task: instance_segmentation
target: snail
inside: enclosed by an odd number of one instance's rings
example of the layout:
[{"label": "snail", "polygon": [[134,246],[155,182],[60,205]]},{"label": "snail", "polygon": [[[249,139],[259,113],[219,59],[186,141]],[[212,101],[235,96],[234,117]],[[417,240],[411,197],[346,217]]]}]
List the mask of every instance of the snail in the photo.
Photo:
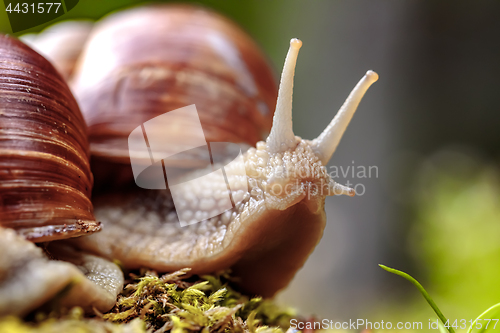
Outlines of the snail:
[{"label": "snail", "polygon": [[[52,242],[45,251],[20,236],[12,229],[0,227],[0,253],[2,253],[0,260],[0,316],[9,315],[23,316],[27,314],[52,300],[57,299],[57,306],[69,308],[78,306],[89,313],[94,313],[94,309],[104,312],[110,310],[115,304],[118,293],[122,291],[124,280],[123,274],[117,265],[101,258]],[[46,251],[51,254],[49,258]]]},{"label": "snail", "polygon": [[[303,264],[321,238],[326,221],[324,202],[327,195],[341,194],[355,196],[354,190],[333,182],[325,168],[365,92],[379,77],[374,71],[368,71],[355,88],[332,121],[315,140],[306,140],[294,135],[292,127],[292,94],[294,70],[301,41],[292,38],[285,62],[274,115],[270,106],[275,103],[276,93],[270,68],[253,41],[231,22],[205,9],[183,6],[156,6],[132,9],[110,16],[94,27],[72,78],[72,87],[89,126],[89,134],[97,188],[104,181],[103,191],[97,191],[93,201],[96,215],[103,224],[103,232],[70,241],[81,249],[111,259],[118,259],[127,268],[149,267],[163,273],[190,266],[192,274],[203,274],[227,268],[231,269],[241,289],[249,293],[270,297],[286,286]],[[246,191],[239,193],[232,209],[198,223],[181,227],[169,190],[140,190],[134,184],[129,160],[141,152],[127,151],[127,138],[131,131],[153,117],[195,103],[207,142],[220,141],[241,142],[256,146],[243,153]],[[212,187],[214,183],[208,176],[180,196],[181,204],[189,210],[188,215],[202,218],[217,205],[225,192]],[[189,138],[190,130],[179,131],[174,122],[163,130],[165,146],[170,143],[169,132]],[[172,166],[196,167],[199,156],[190,156]],[[203,199],[193,201],[193,194],[200,195]]]},{"label": "snail", "polygon": [[115,303],[116,297],[123,285],[123,274],[116,265],[103,259],[51,243],[43,250],[34,244],[86,235],[100,230],[100,223],[95,220],[90,197],[93,180],[90,170],[88,142],[85,123],[77,104],[66,83],[48,61],[18,40],[0,34],[0,258],[0,315],[11,314],[23,315],[48,301],[67,288],[69,293],[62,298],[62,303],[71,306],[78,305],[91,312],[94,306],[101,311],[108,311]]},{"label": "snail", "polygon": [[20,39],[26,44],[39,53],[52,63],[63,77],[66,79],[70,78],[76,65],[76,62],[82,50],[86,40],[92,28],[92,22],[84,20],[77,21],[65,21],[57,23],[45,29],[41,32],[37,34],[32,33],[21,36]]}]

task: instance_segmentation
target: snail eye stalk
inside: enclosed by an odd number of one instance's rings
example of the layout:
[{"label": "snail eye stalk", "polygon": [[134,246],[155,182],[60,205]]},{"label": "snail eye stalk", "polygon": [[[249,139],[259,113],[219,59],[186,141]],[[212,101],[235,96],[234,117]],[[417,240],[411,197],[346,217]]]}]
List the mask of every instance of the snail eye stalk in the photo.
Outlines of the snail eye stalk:
[{"label": "snail eye stalk", "polygon": [[313,149],[320,158],[323,164],[326,165],[331,158],[337,147],[359,104],[369,87],[378,80],[378,74],[373,71],[369,70],[365,75],[358,83],[352,91],[336,115],[331,122],[321,134],[317,138],[313,140]]},{"label": "snail eye stalk", "polygon": [[298,39],[295,38],[290,41],[290,47],[286,57],[280,83],[277,102],[273,120],[273,125],[269,136],[267,139],[267,143],[270,153],[277,153],[285,151],[289,149],[295,148],[296,144],[295,136],[293,132],[292,111],[293,81],[298,53],[303,43]]}]

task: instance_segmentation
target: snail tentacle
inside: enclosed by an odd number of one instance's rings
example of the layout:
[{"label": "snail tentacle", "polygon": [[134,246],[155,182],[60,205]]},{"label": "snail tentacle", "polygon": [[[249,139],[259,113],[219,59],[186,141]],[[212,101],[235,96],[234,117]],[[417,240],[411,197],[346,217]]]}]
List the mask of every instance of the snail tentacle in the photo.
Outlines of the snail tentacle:
[{"label": "snail tentacle", "polygon": [[369,70],[365,75],[358,83],[352,91],[332,121],[326,128],[312,143],[314,152],[320,157],[322,164],[326,165],[331,158],[337,147],[363,96],[371,85],[378,80],[378,74],[373,71]]},{"label": "snail tentacle", "polygon": [[289,149],[295,148],[297,142],[293,132],[292,115],[292,105],[293,83],[295,69],[298,53],[303,43],[299,39],[293,38],[290,42],[290,47],[286,57],[280,83],[276,108],[274,115],[272,128],[267,140],[267,145],[271,153],[276,153],[283,152]]},{"label": "snail tentacle", "polygon": [[334,182],[333,182],[329,184],[329,186],[328,190],[326,194],[327,196],[340,195],[347,195],[352,197],[356,195],[356,193],[354,189],[344,185]]}]

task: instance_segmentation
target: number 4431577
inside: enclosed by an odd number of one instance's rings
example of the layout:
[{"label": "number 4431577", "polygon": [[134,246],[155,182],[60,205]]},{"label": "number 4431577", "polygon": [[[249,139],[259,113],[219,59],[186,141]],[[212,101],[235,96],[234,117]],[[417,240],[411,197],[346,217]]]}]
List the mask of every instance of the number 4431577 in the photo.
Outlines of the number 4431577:
[{"label": "number 4431577", "polygon": [[10,13],[14,12],[19,13],[41,13],[39,14],[46,13],[57,13],[62,3],[36,3],[38,4],[30,3],[32,4],[26,3],[17,3],[13,9],[12,4],[10,2],[6,9],[6,11]]},{"label": "number 4431577", "polygon": [[481,318],[483,319],[472,320],[466,321],[465,319],[457,320],[453,321],[447,320],[444,326],[444,327],[449,328],[451,327],[457,329],[464,329],[468,327],[479,329],[483,329],[484,330],[489,328],[491,329],[495,329],[499,321],[499,319],[487,319]]}]

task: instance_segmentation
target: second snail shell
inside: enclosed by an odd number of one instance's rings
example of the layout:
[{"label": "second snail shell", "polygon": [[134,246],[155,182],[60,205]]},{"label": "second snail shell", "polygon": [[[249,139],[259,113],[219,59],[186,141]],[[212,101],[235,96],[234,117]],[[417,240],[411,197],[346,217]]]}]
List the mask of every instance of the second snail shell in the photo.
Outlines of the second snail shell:
[{"label": "second snail shell", "polygon": [[[112,15],[95,25],[90,35],[71,80],[72,87],[89,127],[89,136],[97,187],[101,188],[101,180],[105,180],[107,184],[114,179],[130,177],[130,155],[138,153],[129,149],[127,139],[132,130],[146,121],[165,113],[192,104],[196,105],[206,140],[210,142],[232,142],[253,145],[267,136],[271,127],[277,91],[275,76],[266,58],[254,41],[236,25],[221,15],[198,7],[175,5],[166,6],[158,5],[135,8]],[[182,125],[183,118],[162,129],[163,142],[181,142],[190,135],[190,129]],[[196,156],[179,163],[181,168],[198,166]]]}]

